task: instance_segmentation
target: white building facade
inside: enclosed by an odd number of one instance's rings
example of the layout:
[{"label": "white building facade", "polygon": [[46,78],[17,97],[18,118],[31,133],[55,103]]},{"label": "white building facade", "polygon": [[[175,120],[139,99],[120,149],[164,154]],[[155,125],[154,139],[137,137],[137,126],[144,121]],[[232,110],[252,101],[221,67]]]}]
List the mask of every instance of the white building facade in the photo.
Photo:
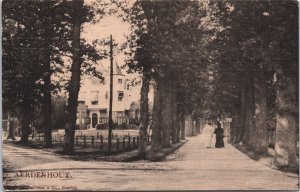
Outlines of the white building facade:
[{"label": "white building facade", "polygon": [[[109,70],[102,67],[101,71],[105,81],[101,82],[97,77],[83,77],[83,82],[79,94],[78,102],[77,119],[77,128],[81,129],[94,128],[98,126],[104,125],[108,123],[109,106],[110,94],[110,75]],[[129,80],[122,73],[120,68],[115,61],[113,68],[113,97],[112,116],[113,122],[119,125],[122,124],[129,124],[129,111],[131,102],[130,99],[130,91]]]}]

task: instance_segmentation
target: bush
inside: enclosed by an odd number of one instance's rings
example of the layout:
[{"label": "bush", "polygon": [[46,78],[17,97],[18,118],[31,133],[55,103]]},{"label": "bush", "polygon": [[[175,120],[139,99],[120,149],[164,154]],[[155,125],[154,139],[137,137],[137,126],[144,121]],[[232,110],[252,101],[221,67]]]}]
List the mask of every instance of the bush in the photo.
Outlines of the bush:
[{"label": "bush", "polygon": [[108,124],[106,123],[100,123],[102,124],[97,124],[96,128],[97,130],[104,129],[108,129]]},{"label": "bush", "polygon": [[112,125],[112,129],[117,129],[118,128],[118,124],[113,122]]},{"label": "bush", "polygon": [[120,129],[128,129],[130,127],[125,123],[123,122],[120,126],[119,125]]},{"label": "bush", "polygon": [[[96,128],[97,130],[104,129],[108,129],[108,123],[100,123],[102,124],[97,124]],[[114,129],[118,128],[118,124],[113,122],[112,127]]]}]

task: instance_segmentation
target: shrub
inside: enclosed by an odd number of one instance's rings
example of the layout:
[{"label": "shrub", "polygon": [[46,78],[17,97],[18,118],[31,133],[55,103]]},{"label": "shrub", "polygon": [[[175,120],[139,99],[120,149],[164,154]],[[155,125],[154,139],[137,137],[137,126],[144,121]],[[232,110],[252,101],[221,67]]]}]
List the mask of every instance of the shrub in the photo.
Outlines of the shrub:
[{"label": "shrub", "polygon": [[102,124],[97,124],[96,128],[97,130],[104,129],[108,129],[108,124],[106,123],[100,123]]},{"label": "shrub", "polygon": [[130,127],[125,123],[124,122],[120,125],[120,129],[128,129]]}]

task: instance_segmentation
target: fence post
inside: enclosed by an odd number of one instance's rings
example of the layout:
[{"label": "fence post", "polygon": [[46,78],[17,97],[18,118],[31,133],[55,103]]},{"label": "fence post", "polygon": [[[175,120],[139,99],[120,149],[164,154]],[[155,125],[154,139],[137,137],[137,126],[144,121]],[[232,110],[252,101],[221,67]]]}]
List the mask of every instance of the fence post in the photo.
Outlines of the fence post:
[{"label": "fence post", "polygon": [[125,151],[125,137],[123,137],[123,151]]},{"label": "fence post", "polygon": [[133,147],[134,149],[136,145],[135,141],[135,137],[133,137]]},{"label": "fence post", "polygon": [[117,153],[119,150],[119,138],[117,138]]},{"label": "fence post", "polygon": [[128,137],[128,149],[130,149],[130,147],[131,137]]},{"label": "fence post", "polygon": [[99,133],[97,131],[97,139],[99,139]]},{"label": "fence post", "polygon": [[92,147],[94,147],[94,136],[91,137],[92,141],[91,140],[92,143]]},{"label": "fence post", "polygon": [[103,137],[104,136],[100,135],[101,145],[100,144],[100,149],[103,150]]},{"label": "fence post", "polygon": [[147,135],[147,142],[150,142],[150,137],[151,136]]},{"label": "fence post", "polygon": [[83,136],[84,140],[84,147],[86,147],[86,136]]},{"label": "fence post", "polygon": [[139,147],[139,136],[137,136],[137,144]]}]

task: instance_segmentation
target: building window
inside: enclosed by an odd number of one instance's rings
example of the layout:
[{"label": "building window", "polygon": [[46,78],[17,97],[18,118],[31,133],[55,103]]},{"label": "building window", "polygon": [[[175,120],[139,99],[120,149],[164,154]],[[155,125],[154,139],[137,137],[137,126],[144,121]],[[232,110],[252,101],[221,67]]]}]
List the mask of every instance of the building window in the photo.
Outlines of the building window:
[{"label": "building window", "polygon": [[78,104],[85,105],[85,101],[78,101]]},{"label": "building window", "polygon": [[91,101],[98,101],[99,99],[99,91],[91,91]]},{"label": "building window", "polygon": [[118,94],[118,101],[122,101],[124,96],[124,92],[119,91]]},{"label": "building window", "polygon": [[118,83],[121,84],[122,84],[122,79],[118,79]]},{"label": "building window", "polygon": [[107,119],[109,118],[106,117],[100,117],[99,120],[100,123],[107,123]]},{"label": "building window", "polygon": [[123,112],[117,112],[117,117],[123,117]]},{"label": "building window", "polygon": [[100,117],[107,117],[107,110],[100,110]]},{"label": "building window", "polygon": [[94,105],[98,105],[98,101],[91,101],[91,104]]}]

